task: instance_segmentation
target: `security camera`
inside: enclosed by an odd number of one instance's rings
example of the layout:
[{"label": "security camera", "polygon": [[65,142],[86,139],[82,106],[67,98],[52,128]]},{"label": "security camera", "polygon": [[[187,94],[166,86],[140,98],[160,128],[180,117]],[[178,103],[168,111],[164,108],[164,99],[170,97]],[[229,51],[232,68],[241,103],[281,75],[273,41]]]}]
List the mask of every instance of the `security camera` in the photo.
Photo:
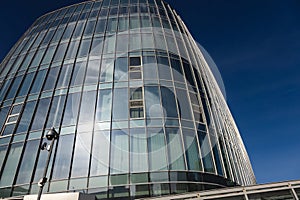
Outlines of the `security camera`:
[{"label": "security camera", "polygon": [[46,134],[46,138],[51,141],[51,140],[56,139],[58,138],[58,134],[54,128],[53,128]]}]

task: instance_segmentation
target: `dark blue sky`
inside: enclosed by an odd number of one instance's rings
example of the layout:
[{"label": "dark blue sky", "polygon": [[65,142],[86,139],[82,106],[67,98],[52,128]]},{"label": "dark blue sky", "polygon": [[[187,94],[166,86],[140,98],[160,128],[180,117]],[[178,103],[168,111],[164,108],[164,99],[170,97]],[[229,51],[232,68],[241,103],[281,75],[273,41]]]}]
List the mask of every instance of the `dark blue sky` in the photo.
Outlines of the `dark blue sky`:
[{"label": "dark blue sky", "polygon": [[[211,55],[221,72],[227,94],[227,100],[246,145],[257,179],[258,183],[300,179],[300,80],[300,0],[184,0],[167,0],[182,17],[194,37]],[[0,60],[2,60],[12,46],[33,22],[36,18],[49,11],[68,5],[79,2],[75,0],[64,1],[60,0],[43,1],[35,0],[25,1],[7,1],[1,2],[0,13],[0,22],[1,26],[0,37]]]}]

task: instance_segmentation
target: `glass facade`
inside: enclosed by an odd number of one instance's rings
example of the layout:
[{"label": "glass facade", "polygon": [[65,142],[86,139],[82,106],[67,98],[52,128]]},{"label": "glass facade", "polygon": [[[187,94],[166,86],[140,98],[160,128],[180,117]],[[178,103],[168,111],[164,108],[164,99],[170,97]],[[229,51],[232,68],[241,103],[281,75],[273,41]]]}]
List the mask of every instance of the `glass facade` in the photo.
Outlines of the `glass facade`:
[{"label": "glass facade", "polygon": [[255,179],[249,159],[236,125],[202,51],[198,47],[184,24],[174,10],[162,0],[98,0],[89,1],[60,9],[40,17],[34,23],[10,51],[0,66],[0,197],[20,196],[28,194],[36,194],[38,190],[38,181],[41,177],[46,163],[47,152],[41,151],[40,147],[46,140],[45,135],[53,126],[59,133],[59,138],[55,143],[47,174],[48,180],[43,192],[57,192],[80,191],[97,195],[97,199],[156,196],[229,186],[255,184]]}]

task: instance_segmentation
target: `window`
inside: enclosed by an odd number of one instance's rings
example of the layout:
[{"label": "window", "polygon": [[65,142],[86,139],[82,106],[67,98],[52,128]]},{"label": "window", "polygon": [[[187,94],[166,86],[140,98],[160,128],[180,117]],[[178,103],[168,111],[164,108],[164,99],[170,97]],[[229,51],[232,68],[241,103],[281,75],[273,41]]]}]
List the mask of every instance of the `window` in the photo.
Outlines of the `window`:
[{"label": "window", "polygon": [[23,104],[15,104],[17,105],[13,105],[10,111],[8,116],[7,117],[5,125],[3,130],[2,135],[7,135],[12,134],[16,124],[19,118],[20,114],[22,110]]},{"label": "window", "polygon": [[142,79],[142,66],[141,57],[130,57],[129,60],[129,65],[130,79],[134,80],[137,79]]},{"label": "window", "polygon": [[166,128],[166,134],[168,153],[169,169],[172,170],[185,170],[185,165],[183,155],[182,143],[181,138],[181,134],[179,129],[177,128]]},{"label": "window", "polygon": [[0,180],[0,185],[1,187],[8,186],[12,185],[14,180],[14,176],[16,172],[18,166],[18,162],[15,162],[19,160],[21,155],[23,144],[21,143],[15,143],[17,144],[12,144],[9,152],[8,157],[6,161],[4,169]]},{"label": "window", "polygon": [[144,116],[144,109],[143,94],[143,90],[140,86],[140,88],[131,88],[130,91],[131,96],[130,97],[130,118],[143,118]]},{"label": "window", "polygon": [[[148,132],[148,139],[147,137],[148,142],[148,146],[149,164],[150,170],[153,171],[168,170],[166,149],[165,136],[162,128],[151,128],[147,130]],[[159,157],[160,157],[160,159],[156,159]]]}]

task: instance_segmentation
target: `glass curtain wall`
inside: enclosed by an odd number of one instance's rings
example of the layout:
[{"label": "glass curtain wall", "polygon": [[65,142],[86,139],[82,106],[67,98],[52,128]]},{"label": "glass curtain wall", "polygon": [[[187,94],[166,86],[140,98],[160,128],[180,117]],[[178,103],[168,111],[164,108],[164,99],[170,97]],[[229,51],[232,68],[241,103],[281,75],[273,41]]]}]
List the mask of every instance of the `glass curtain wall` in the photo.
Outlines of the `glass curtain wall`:
[{"label": "glass curtain wall", "polygon": [[38,181],[41,177],[45,164],[46,153],[39,148],[45,140],[45,133],[54,127],[60,135],[55,144],[47,176],[49,180],[43,192],[84,191],[88,193],[97,194],[97,198],[120,198],[152,196],[207,189],[218,187],[253,184],[255,179],[248,157],[237,129],[223,97],[219,90],[200,50],[181,20],[168,4],[160,0],[96,0],[82,3],[63,8],[40,17],[20,39],[0,65],[0,197],[20,196],[27,194],[36,194],[38,190]]}]

